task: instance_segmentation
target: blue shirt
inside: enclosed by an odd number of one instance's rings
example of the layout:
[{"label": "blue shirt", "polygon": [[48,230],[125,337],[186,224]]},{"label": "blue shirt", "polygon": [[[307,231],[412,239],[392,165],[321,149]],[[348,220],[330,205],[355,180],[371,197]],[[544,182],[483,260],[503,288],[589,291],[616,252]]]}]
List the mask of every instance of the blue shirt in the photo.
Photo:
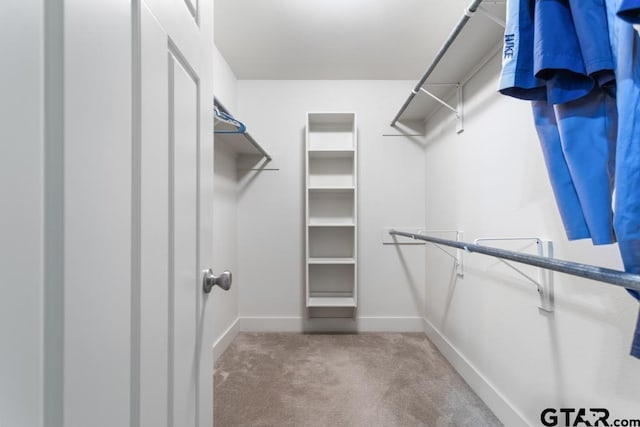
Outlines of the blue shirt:
[{"label": "blue shirt", "polygon": [[569,102],[585,96],[597,86],[603,87],[614,83],[614,63],[611,52],[605,2],[604,0],[515,0],[507,3],[507,21],[505,31],[503,58],[503,67],[498,90],[503,94],[525,100],[546,100],[551,104],[559,104]]},{"label": "blue shirt", "polygon": [[534,18],[534,60],[536,76],[547,81],[547,101],[552,104],[560,104],[572,101],[587,95],[596,87],[612,83],[614,79],[613,70],[614,66],[609,39],[606,8],[603,0],[536,0]]},{"label": "blue shirt", "polygon": [[640,0],[623,0],[618,11],[618,16],[623,19],[627,21],[632,23],[636,23],[640,22]]},{"label": "blue shirt", "polygon": [[502,70],[498,89],[502,94],[525,100],[546,100],[546,89],[544,81],[535,77],[533,55],[534,37],[533,4],[528,0],[515,0],[507,2],[507,15],[504,39],[504,48],[502,58]]}]

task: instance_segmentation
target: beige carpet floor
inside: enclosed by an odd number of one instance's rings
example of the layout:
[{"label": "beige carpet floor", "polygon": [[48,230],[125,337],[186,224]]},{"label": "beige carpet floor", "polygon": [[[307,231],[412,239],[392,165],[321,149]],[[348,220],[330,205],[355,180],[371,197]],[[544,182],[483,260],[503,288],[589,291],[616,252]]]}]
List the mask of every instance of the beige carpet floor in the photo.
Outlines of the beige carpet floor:
[{"label": "beige carpet floor", "polygon": [[214,410],[215,427],[246,426],[364,427],[423,426],[501,426],[500,422],[454,370],[422,333],[369,333],[336,335],[277,333],[240,333],[216,364],[214,383],[215,387]]}]

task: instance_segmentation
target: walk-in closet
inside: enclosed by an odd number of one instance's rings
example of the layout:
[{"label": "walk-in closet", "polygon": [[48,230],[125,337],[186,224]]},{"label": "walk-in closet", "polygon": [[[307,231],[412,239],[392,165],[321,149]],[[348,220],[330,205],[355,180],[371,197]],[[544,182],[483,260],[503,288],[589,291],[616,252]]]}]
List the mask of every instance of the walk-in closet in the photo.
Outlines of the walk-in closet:
[{"label": "walk-in closet", "polygon": [[640,426],[640,76],[640,1],[636,0],[449,0],[99,0],[49,0],[42,2],[8,2],[0,7],[0,45],[7,65],[0,72],[0,193],[3,201],[0,218],[0,427],[215,427],[610,426]]}]

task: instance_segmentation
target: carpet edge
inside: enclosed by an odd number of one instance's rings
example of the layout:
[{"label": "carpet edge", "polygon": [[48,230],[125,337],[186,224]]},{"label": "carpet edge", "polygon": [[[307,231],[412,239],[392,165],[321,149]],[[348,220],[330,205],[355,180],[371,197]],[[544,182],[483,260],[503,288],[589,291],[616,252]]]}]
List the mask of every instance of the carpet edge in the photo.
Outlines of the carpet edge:
[{"label": "carpet edge", "polygon": [[467,383],[478,396],[505,426],[519,426],[526,427],[531,425],[520,412],[470,361],[427,319],[423,318],[423,331],[428,338],[437,348],[445,358]]}]

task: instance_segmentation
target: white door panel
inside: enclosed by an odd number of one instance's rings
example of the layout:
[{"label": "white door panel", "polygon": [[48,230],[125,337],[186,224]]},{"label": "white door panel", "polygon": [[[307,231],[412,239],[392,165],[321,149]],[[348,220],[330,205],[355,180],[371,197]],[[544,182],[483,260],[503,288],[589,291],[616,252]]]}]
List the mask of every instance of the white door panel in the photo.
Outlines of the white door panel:
[{"label": "white door panel", "polygon": [[[195,70],[200,70],[204,64],[201,64],[202,61],[210,61],[208,51],[203,58],[202,43],[193,43],[193,41],[201,38],[205,31],[208,31],[208,26],[205,26],[205,19],[212,20],[213,14],[211,0],[205,1],[201,1],[203,11],[205,7],[211,12],[200,16],[194,16],[191,11],[189,6],[185,0],[143,0],[143,7],[147,7],[152,13],[174,45],[177,46],[186,63]],[[213,43],[213,39],[211,39],[211,46]]]},{"label": "white door panel", "polygon": [[185,0],[185,4],[188,8],[190,12],[197,21],[198,15],[198,8],[197,10],[198,4],[198,0]]},{"label": "white door panel", "polygon": [[4,2],[0,7],[7,52],[16,52],[14,68],[4,75],[2,93],[12,112],[0,130],[7,143],[0,148],[4,185],[0,187],[10,209],[0,219],[2,253],[9,252],[0,278],[13,285],[0,312],[9,349],[1,351],[0,426],[69,427],[210,427],[213,422],[212,346],[211,307],[202,291],[201,270],[212,267],[213,159],[213,0],[48,0],[37,3]]},{"label": "white door panel", "polygon": [[[199,74],[202,63],[202,53],[203,37],[183,1],[143,3],[141,13],[141,84],[142,146],[141,153],[142,241],[141,384],[140,389],[141,427],[164,425],[176,427],[212,424],[211,404],[200,403],[212,399],[211,368],[212,364],[210,328],[206,327],[206,300],[202,295],[201,272],[211,258],[210,208],[213,203],[211,181],[212,155],[211,118],[202,109],[212,110],[208,105],[211,93],[203,93]],[[159,351],[165,353],[148,367],[145,361]],[[165,21],[167,15],[176,18]]]},{"label": "white door panel", "polygon": [[63,414],[65,427],[104,427],[129,425],[131,419],[132,329],[132,184],[131,34],[130,2],[126,0],[65,0],[64,5],[64,53],[64,89],[64,258],[63,391]]},{"label": "white door panel", "polygon": [[[141,200],[141,330],[140,358],[142,362],[140,368],[140,427],[168,426],[169,342],[168,328],[169,322],[169,183],[169,76],[167,41],[166,34],[144,4],[141,11]],[[149,327],[158,329],[155,333]]]},{"label": "white door panel", "polygon": [[171,277],[169,314],[173,322],[171,328],[170,357],[173,356],[169,366],[173,369],[173,395],[169,405],[173,405],[173,426],[191,426],[195,424],[197,378],[196,325],[198,297],[202,292],[199,280],[197,257],[197,139],[198,107],[197,84],[181,65],[173,53],[169,56],[170,83],[170,128],[170,182],[174,181],[169,204],[173,214],[171,246],[173,273]]}]

